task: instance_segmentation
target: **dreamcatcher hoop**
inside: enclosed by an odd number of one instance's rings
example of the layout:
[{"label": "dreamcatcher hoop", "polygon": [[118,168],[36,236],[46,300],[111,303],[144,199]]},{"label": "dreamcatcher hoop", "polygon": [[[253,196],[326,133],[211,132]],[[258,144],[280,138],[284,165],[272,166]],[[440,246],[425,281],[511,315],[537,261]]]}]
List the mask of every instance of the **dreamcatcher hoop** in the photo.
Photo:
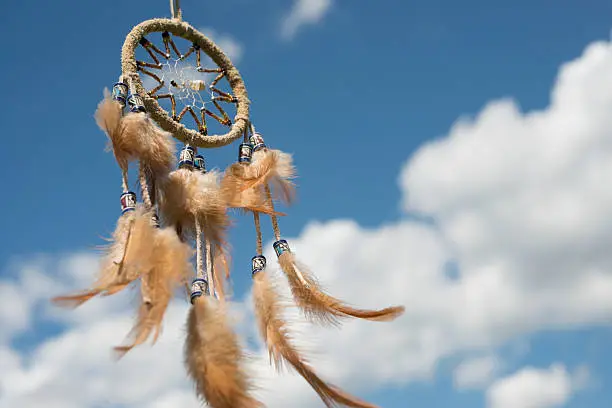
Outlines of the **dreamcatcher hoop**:
[{"label": "dreamcatcher hoop", "polygon": [[[250,103],[244,82],[239,72],[230,59],[214,42],[189,24],[178,19],[165,19],[159,18],[145,21],[134,27],[126,37],[122,49],[121,60],[123,80],[133,87],[142,98],[147,111],[153,120],[164,130],[173,134],[175,138],[190,145],[205,148],[212,148],[226,146],[243,136],[249,125],[249,117]],[[173,119],[166,110],[162,108],[156,99],[150,96],[144,87],[138,71],[138,66],[135,53],[137,48],[145,36],[157,32],[162,33],[167,32],[191,42],[196,45],[218,65],[224,71],[236,101],[236,113],[229,132],[221,135],[207,135],[187,127],[183,124]]]}]

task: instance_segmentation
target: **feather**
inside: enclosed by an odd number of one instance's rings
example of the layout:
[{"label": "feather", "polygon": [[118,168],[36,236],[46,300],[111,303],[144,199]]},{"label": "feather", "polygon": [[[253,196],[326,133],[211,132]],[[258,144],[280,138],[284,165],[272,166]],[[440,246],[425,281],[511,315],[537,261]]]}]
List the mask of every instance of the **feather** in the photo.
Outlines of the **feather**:
[{"label": "feather", "polygon": [[219,299],[223,304],[226,300],[227,295],[226,292],[226,284],[230,274],[229,263],[229,256],[226,248],[213,247],[213,272],[214,286]]},{"label": "feather", "polygon": [[311,320],[319,323],[335,325],[339,324],[339,319],[345,317],[351,317],[374,321],[391,321],[403,314],[405,310],[403,306],[395,306],[377,310],[370,310],[354,308],[335,298],[325,293],[313,276],[303,265],[298,265],[292,252],[287,251],[282,253],[279,257],[279,261],[281,268],[287,277],[295,302],[303,311],[306,316]]},{"label": "feather", "polygon": [[264,405],[249,394],[253,387],[243,367],[245,357],[241,349],[236,335],[227,323],[223,306],[213,304],[211,298],[207,296],[201,296],[196,298],[189,312],[187,327],[187,336],[185,346],[185,364],[189,375],[195,383],[197,395],[212,408],[260,408]]},{"label": "feather", "polygon": [[295,197],[295,186],[292,180],[296,177],[296,172],[291,155],[279,150],[272,150],[265,148],[253,153],[251,163],[241,168],[235,167],[231,168],[232,174],[241,181],[241,191],[252,189],[269,183],[273,187],[274,195],[274,199],[279,199],[287,204],[291,204]]},{"label": "feather", "polygon": [[190,261],[193,250],[186,244],[181,242],[174,229],[170,227],[156,230],[154,238],[154,244],[146,263],[142,265],[145,271],[141,279],[142,298],[137,317],[134,327],[128,336],[133,340],[129,345],[114,347],[119,358],[133,348],[145,342],[154,331],[153,343],[155,343],[160,333],[164,315],[169,303],[173,296],[176,289],[184,286],[192,272]]},{"label": "feather", "polygon": [[176,166],[176,147],[171,133],[162,130],[149,119],[148,121],[149,127],[148,133],[149,139],[149,144],[147,149],[143,149],[141,153],[141,158],[151,171],[156,177],[165,176]]},{"label": "feather", "polygon": [[286,214],[276,212],[271,202],[267,198],[261,185],[250,188],[244,188],[245,182],[238,174],[243,174],[244,170],[248,165],[238,163],[234,163],[226,170],[221,182],[221,187],[223,195],[228,207],[242,209],[248,211],[258,212],[270,215],[284,216]]},{"label": "feather", "polygon": [[184,232],[194,234],[196,216],[204,234],[214,247],[221,248],[226,247],[226,231],[230,224],[226,205],[219,186],[219,173],[211,171],[204,174],[186,169],[179,169],[170,173],[168,177],[164,180],[162,189],[161,210],[166,222],[171,225],[181,224]]},{"label": "feather", "polygon": [[254,275],[253,299],[255,307],[255,311],[259,332],[267,346],[271,360],[279,371],[282,367],[284,362],[288,363],[294,370],[304,378],[317,393],[324,403],[329,408],[340,405],[352,407],[376,408],[376,406],[351,396],[340,389],[320,379],[313,369],[301,354],[299,350],[292,344],[287,322],[281,317],[285,306],[275,286],[271,281],[265,271],[260,271]]},{"label": "feather", "polygon": [[104,98],[98,105],[97,109],[94,115],[97,124],[106,134],[109,140],[109,146],[112,150],[119,167],[126,172],[128,167],[128,162],[135,159],[133,152],[127,149],[122,137],[123,135],[120,128],[123,111],[122,106],[116,101],[111,98],[108,89],[104,89]]},{"label": "feather", "polygon": [[120,129],[120,138],[123,149],[131,155],[141,160],[152,173],[157,176],[162,177],[171,171],[175,164],[175,160],[176,148],[171,134],[160,129],[153,123],[146,113],[138,112],[130,112],[122,118]]},{"label": "feather", "polygon": [[97,295],[111,295],[120,291],[140,276],[142,269],[142,260],[147,258],[151,247],[151,243],[154,235],[154,230],[151,224],[151,214],[143,206],[139,205],[136,210],[125,213],[119,219],[109,244],[105,249],[105,255],[102,260],[98,277],[93,285],[89,290],[73,295],[55,297],[51,300],[58,305],[73,308],[79,306]]}]

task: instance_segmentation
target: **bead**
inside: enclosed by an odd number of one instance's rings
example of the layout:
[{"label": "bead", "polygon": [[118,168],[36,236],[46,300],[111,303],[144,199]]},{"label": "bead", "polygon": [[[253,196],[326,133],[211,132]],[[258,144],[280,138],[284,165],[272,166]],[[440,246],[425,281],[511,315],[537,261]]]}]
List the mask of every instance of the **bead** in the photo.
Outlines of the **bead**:
[{"label": "bead", "polygon": [[208,288],[208,284],[206,280],[201,278],[197,278],[193,280],[191,288],[191,294],[190,298],[192,305],[194,302],[195,298],[207,293],[209,289]]},{"label": "bead", "polygon": [[204,174],[206,174],[206,169],[205,160],[203,156],[201,155],[196,155],[194,161],[194,167],[198,170]]},{"label": "bead", "polygon": [[128,97],[127,101],[130,108],[130,111],[135,113],[140,112],[146,112],[146,108],[145,108],[143,99],[142,98],[139,94],[130,94]]},{"label": "bead", "polygon": [[253,148],[252,147],[254,153],[255,152],[261,149],[266,148],[262,135],[258,133],[254,133],[254,134],[250,136],[250,142]]},{"label": "bead", "polygon": [[241,163],[251,163],[252,148],[251,144],[247,143],[241,143],[239,146],[239,153],[238,162]]},{"label": "bead", "polygon": [[206,89],[206,83],[202,80],[192,80],[188,82],[190,88],[195,91],[200,91]]},{"label": "bead", "polygon": [[189,168],[193,168],[194,164],[195,154],[195,149],[190,146],[186,146],[181,150],[180,154],[178,167],[181,168],[185,167]]},{"label": "bead", "polygon": [[259,272],[263,271],[266,267],[266,258],[262,255],[257,255],[252,258],[252,275],[254,275]]},{"label": "bead", "polygon": [[279,255],[279,258],[281,254],[285,252],[290,252],[290,248],[286,240],[281,239],[273,243],[273,247],[278,257]]},{"label": "bead", "polygon": [[126,104],[128,93],[128,85],[122,82],[118,82],[114,84],[112,91],[112,99],[120,103],[120,104],[123,108],[127,105]]},{"label": "bead", "polygon": [[136,206],[136,194],[133,192],[126,192],[121,195],[120,200],[121,204],[122,214],[126,213],[126,212],[135,210]]}]

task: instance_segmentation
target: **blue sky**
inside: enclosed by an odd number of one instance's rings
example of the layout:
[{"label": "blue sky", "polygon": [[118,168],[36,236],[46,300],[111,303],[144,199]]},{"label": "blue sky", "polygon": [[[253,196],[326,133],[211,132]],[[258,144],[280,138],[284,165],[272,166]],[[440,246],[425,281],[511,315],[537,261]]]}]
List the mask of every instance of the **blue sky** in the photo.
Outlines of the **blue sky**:
[{"label": "blue sky", "polygon": [[[387,1],[383,2],[316,0],[234,0],[215,3],[183,0],[184,18],[194,26],[214,32],[215,40],[231,47],[252,101],[252,118],[270,146],[292,153],[299,171],[298,200],[280,226],[331,289],[356,303],[362,298],[372,306],[396,301],[408,305],[407,316],[388,325],[350,323],[339,339],[351,345],[327,344],[333,333],[309,331],[320,342],[321,370],[340,384],[383,407],[598,408],[612,405],[610,340],[612,262],[606,254],[612,228],[607,192],[612,124],[602,112],[612,107],[611,4],[601,1],[551,3],[520,1],[502,5],[483,1]],[[79,352],[59,352],[60,345],[99,333],[87,314],[110,327],[91,357],[91,370],[79,365],[81,383],[91,381],[113,395],[123,391],[107,377],[121,368],[108,368],[108,349],[123,338],[130,314],[128,297],[110,306],[107,298],[80,312],[56,311],[44,299],[60,290],[85,285],[94,271],[93,247],[112,231],[119,212],[120,173],[92,116],[104,88],[111,86],[120,73],[120,50],[126,33],[141,20],[169,16],[168,2],[91,2],[59,1],[52,6],[9,1],[0,17],[5,62],[0,68],[7,95],[0,117],[4,126],[0,165],[5,194],[0,269],[0,322],[7,330],[0,338],[0,360],[7,375],[0,374],[0,407],[35,407],[46,398],[63,407],[71,406],[59,394],[79,389],[72,377],[56,368],[74,365]],[[232,232],[235,295],[243,326],[250,327],[248,301],[250,259],[254,248],[250,218],[241,218]],[[96,399],[94,390],[74,406],[153,407],[153,400],[134,391],[133,398]],[[284,383],[294,394],[269,400],[270,406],[319,406],[297,378]],[[190,390],[180,373],[161,383],[156,406],[189,400],[172,392]],[[172,312],[162,350],[180,348],[172,336],[180,332],[185,305]],[[235,145],[206,154],[210,165],[223,168],[235,158]],[[462,363],[473,363],[477,386],[463,387],[457,383]],[[155,347],[121,364],[131,367],[156,356]],[[370,291],[366,266],[386,268]],[[443,268],[450,263],[459,266],[455,282],[445,281]],[[365,357],[384,345],[391,350],[374,363]],[[415,222],[418,213],[434,223]],[[393,255],[383,256],[375,248],[387,248]],[[560,399],[542,397],[546,388]],[[418,292],[428,293],[429,299],[415,300]],[[36,384],[25,388],[15,377]]]}]

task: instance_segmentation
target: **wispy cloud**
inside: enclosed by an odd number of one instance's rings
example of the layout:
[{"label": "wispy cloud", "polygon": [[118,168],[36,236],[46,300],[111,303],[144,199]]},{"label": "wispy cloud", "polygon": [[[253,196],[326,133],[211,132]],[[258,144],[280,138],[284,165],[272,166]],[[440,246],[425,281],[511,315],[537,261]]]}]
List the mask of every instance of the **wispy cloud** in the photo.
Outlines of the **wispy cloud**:
[{"label": "wispy cloud", "polygon": [[583,366],[574,373],[570,373],[563,364],[554,364],[547,368],[543,369],[531,367],[526,367],[507,377],[500,379],[489,388],[487,395],[488,408],[516,408],[520,407],[539,408],[552,408],[564,406],[574,394],[586,386],[589,378],[588,370]]},{"label": "wispy cloud", "polygon": [[320,22],[327,13],[332,7],[332,0],[295,0],[291,10],[284,16],[281,26],[281,35],[285,40],[289,40],[293,39],[299,30],[306,25],[312,25]]},{"label": "wispy cloud", "polygon": [[459,389],[478,389],[487,386],[494,377],[500,366],[500,361],[496,356],[490,355],[477,357],[462,362],[453,372],[453,379],[455,387]]},{"label": "wispy cloud", "polygon": [[236,39],[232,35],[217,32],[215,29],[208,27],[202,27],[198,29],[205,35],[216,43],[226,54],[232,61],[233,64],[237,64],[241,59],[243,55],[244,49],[242,44]]}]

